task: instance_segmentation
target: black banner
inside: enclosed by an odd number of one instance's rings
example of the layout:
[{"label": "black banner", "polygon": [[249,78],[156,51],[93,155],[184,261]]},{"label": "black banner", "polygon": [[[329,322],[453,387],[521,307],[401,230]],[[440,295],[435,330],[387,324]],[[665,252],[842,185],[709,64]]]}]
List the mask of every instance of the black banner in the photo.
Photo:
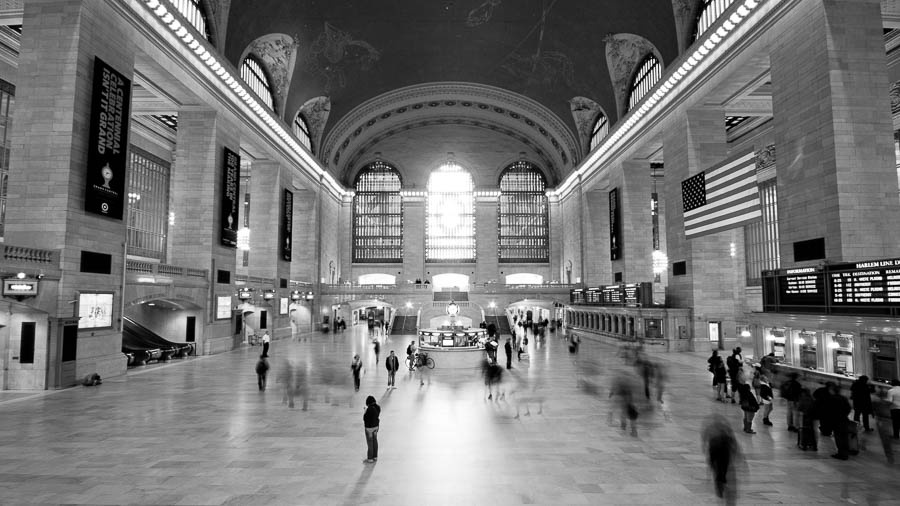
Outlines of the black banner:
[{"label": "black banner", "polygon": [[224,148],[223,179],[223,189],[221,199],[221,245],[237,248],[238,213],[240,201],[239,179],[240,167],[240,156],[226,147]]},{"label": "black banner", "polygon": [[618,195],[618,188],[609,191],[609,222],[610,244],[610,260],[617,260],[621,258],[622,247],[621,238],[621,216]]},{"label": "black banner", "polygon": [[287,261],[291,261],[292,257],[292,225],[293,197],[292,192],[285,188],[283,192],[281,219],[281,234],[280,238],[281,246],[281,255],[283,260]]},{"label": "black banner", "polygon": [[91,118],[89,126],[89,147],[87,161],[85,204],[85,211],[121,220],[123,217],[126,182],[127,140],[129,130],[131,81],[95,56],[94,67],[91,112]]}]

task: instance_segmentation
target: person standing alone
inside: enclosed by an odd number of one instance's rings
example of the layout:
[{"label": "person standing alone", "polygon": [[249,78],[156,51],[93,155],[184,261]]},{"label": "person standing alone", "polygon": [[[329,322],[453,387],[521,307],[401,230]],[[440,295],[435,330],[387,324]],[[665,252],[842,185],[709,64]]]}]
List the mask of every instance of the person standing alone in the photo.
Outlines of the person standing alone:
[{"label": "person standing alone", "polygon": [[359,392],[360,382],[360,376],[363,367],[360,358],[358,354],[354,355],[351,365],[351,368],[353,376],[355,391]]},{"label": "person standing alone", "polygon": [[394,383],[395,379],[395,375],[399,368],[399,359],[395,354],[394,350],[391,350],[389,355],[386,359],[385,363],[388,374],[388,384],[387,382],[389,388],[395,388]]},{"label": "person standing alone", "polygon": [[265,391],[267,384],[267,373],[270,367],[267,360],[264,356],[260,356],[255,368],[258,378],[258,386],[260,391]]},{"label": "person standing alone", "polygon": [[366,463],[373,463],[377,461],[378,449],[377,433],[379,429],[381,408],[378,406],[374,397],[370,395],[366,400],[366,409],[363,417],[365,434],[367,445],[367,454]]},{"label": "person standing alone", "polygon": [[506,367],[508,370],[511,369],[511,364],[512,350],[511,339],[508,337],[504,346],[506,357]]},{"label": "person standing alone", "polygon": [[270,344],[270,337],[268,331],[265,331],[262,337],[263,347],[262,358],[267,358],[268,356],[268,352]]}]

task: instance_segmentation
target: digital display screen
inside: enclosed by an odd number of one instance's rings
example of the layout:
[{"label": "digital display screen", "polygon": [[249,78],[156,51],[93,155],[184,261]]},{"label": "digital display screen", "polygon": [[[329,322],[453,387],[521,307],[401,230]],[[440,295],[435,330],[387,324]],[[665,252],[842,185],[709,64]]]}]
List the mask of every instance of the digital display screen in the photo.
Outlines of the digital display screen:
[{"label": "digital display screen", "polygon": [[112,326],[113,302],[114,293],[80,293],[78,301],[79,318],[78,329],[106,328]]}]

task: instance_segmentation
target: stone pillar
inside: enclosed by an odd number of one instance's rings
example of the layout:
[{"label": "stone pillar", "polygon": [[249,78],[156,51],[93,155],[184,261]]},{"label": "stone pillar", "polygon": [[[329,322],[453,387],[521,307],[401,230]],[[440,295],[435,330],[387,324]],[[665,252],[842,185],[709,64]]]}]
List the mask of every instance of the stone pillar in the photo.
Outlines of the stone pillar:
[{"label": "stone pillar", "polygon": [[[87,329],[78,332],[74,373],[70,362],[68,377],[59,382],[61,386],[68,386],[89,373],[97,372],[103,377],[124,374],[127,362],[121,352],[121,312],[123,292],[125,221],[85,212],[85,188],[88,183],[87,164],[95,56],[131,80],[136,49],[126,22],[107,3],[78,0],[34,0],[25,4],[16,87],[16,102],[11,135],[11,154],[5,234],[5,244],[61,251],[61,268],[67,273],[61,280],[44,280],[46,294],[55,293],[55,297],[43,297],[29,302],[55,318],[72,317],[79,291],[114,291],[111,328]],[[82,251],[109,255],[109,269],[104,272],[83,272]],[[45,363],[54,379],[60,367],[56,356],[44,357],[35,355],[35,364]],[[57,350],[62,342],[58,326],[50,330],[49,350]],[[127,150],[127,138],[121,138],[120,149]],[[57,291],[50,291],[51,283],[56,283]]]},{"label": "stone pillar", "polygon": [[[667,302],[671,307],[693,308],[693,349],[699,352],[710,348],[707,323],[711,321],[720,322],[726,340],[735,340],[736,317],[741,305],[735,296],[736,290],[744,278],[738,261],[732,254],[732,242],[736,255],[743,255],[743,228],[741,227],[689,240],[685,238],[681,182],[691,176],[708,168],[728,156],[724,125],[724,111],[715,109],[687,110],[685,115],[673,116],[665,129],[664,152],[666,179],[664,202],[666,237],[669,261]],[[672,264],[686,261],[686,274],[675,276],[672,271]]]},{"label": "stone pillar", "polygon": [[252,165],[250,183],[250,219],[251,243],[249,269],[249,275],[258,277],[278,279],[289,275],[288,264],[282,259],[280,234],[283,191],[290,182],[288,171],[283,169],[279,163],[268,160],[255,160]]},{"label": "stone pillar", "polygon": [[584,284],[593,287],[612,284],[613,280],[610,250],[609,215],[609,187],[602,188],[583,192],[584,207],[585,234],[583,238],[584,264]]},{"label": "stone pillar", "polygon": [[645,162],[630,162],[625,162],[610,175],[610,189],[618,188],[621,225],[621,233],[619,249],[619,259],[612,261],[612,273],[621,272],[623,281],[631,283],[653,280],[651,255],[652,251],[652,221],[650,205],[651,189],[650,166]]},{"label": "stone pillar", "polygon": [[549,230],[550,274],[550,281],[556,280],[562,283],[566,282],[564,253],[562,231],[562,215],[558,197],[554,195],[548,197]]},{"label": "stone pillar", "polygon": [[317,221],[317,208],[316,191],[300,188],[294,187],[293,249],[290,275],[290,279],[298,281],[314,282],[316,278],[315,257],[318,246],[317,231],[316,225]]},{"label": "stone pillar", "polygon": [[424,261],[425,251],[425,236],[426,204],[424,195],[413,197],[403,197],[403,273],[403,279],[420,279],[423,283],[426,279],[426,269]]},{"label": "stone pillar", "polygon": [[572,192],[559,203],[560,216],[561,258],[564,282],[576,283],[579,278],[584,279],[582,268],[582,244],[585,239],[580,217],[582,211],[580,189]]},{"label": "stone pillar", "polygon": [[880,6],[879,0],[835,0],[798,3],[781,22],[784,34],[774,39],[770,55],[773,92],[774,131],[778,152],[777,186],[780,240],[783,268],[795,265],[794,242],[824,238],[826,259],[830,261],[852,261],[899,256],[900,252],[896,239],[900,214],[895,156],[893,151],[891,110]]},{"label": "stone pillar", "polygon": [[[176,144],[176,158],[171,170],[170,207],[174,220],[169,224],[168,251],[169,263],[184,267],[209,270],[210,296],[208,318],[198,341],[198,353],[202,351],[208,353],[231,349],[231,340],[234,330],[231,319],[215,319],[215,308],[217,297],[233,297],[236,264],[236,249],[221,244],[220,198],[224,191],[223,172],[225,146],[235,152],[240,152],[239,131],[234,122],[211,110],[191,107],[180,110]],[[228,272],[229,283],[219,283],[218,271]],[[247,189],[240,188],[240,201]],[[233,306],[239,302],[232,298]]]}]

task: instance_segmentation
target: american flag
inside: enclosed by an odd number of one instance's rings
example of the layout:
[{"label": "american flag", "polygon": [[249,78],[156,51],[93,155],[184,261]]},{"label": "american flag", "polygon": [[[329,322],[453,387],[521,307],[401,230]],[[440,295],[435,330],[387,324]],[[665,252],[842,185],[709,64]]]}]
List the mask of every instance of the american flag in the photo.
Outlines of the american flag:
[{"label": "american flag", "polygon": [[742,226],[755,221],[761,218],[760,198],[758,191],[756,175],[756,156],[753,149],[731,157],[711,168],[681,182],[684,211],[685,238],[690,239]]}]

